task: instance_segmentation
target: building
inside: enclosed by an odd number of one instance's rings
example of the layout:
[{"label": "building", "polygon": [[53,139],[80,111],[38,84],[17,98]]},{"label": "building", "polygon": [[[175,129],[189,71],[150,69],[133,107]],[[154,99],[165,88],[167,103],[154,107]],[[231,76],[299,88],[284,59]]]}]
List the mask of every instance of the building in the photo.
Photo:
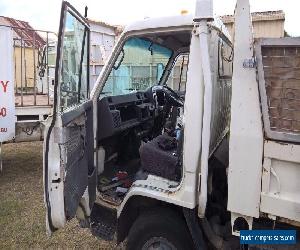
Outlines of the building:
[{"label": "building", "polygon": [[90,32],[90,84],[91,88],[92,88],[98,77],[105,63],[109,56],[112,52],[113,47],[119,34],[120,34],[120,30],[119,26],[111,25],[101,21],[89,20],[91,34]]},{"label": "building", "polygon": [[15,69],[15,84],[16,90],[21,89],[32,92],[33,89],[38,87],[36,73],[37,67],[39,60],[39,54],[42,50],[46,44],[46,41],[41,37],[39,33],[32,28],[29,23],[24,21],[18,20],[8,17],[0,16],[0,25],[12,27],[13,33],[14,59]]},{"label": "building", "polygon": [[[254,34],[254,38],[261,38],[265,37],[272,38],[280,38],[285,36],[285,31],[284,27],[285,19],[285,13],[281,10],[276,11],[256,12],[252,13],[252,18]],[[232,15],[226,15],[220,17],[222,21],[225,25],[230,33],[231,37],[234,37],[234,16]]]}]

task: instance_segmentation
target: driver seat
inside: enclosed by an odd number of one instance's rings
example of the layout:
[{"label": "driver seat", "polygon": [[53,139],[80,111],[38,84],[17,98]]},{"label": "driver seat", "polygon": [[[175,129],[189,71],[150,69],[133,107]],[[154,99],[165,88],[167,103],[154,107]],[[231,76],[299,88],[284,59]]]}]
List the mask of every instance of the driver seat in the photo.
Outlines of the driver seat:
[{"label": "driver seat", "polygon": [[180,179],[181,174],[180,165],[178,160],[177,151],[178,144],[177,139],[166,134],[163,134],[144,144],[140,148],[141,169],[146,172],[150,174],[156,175],[170,180],[177,181]]}]

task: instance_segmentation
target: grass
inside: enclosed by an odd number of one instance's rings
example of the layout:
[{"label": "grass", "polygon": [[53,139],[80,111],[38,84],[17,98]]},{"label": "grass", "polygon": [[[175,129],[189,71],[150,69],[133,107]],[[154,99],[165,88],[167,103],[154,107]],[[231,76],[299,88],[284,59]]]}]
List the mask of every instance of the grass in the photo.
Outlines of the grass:
[{"label": "grass", "polygon": [[0,249],[97,249],[114,249],[114,244],[100,240],[90,234],[89,229],[83,229],[79,227],[76,218],[69,222],[65,228],[56,232],[50,237],[46,236],[45,217],[45,209],[43,199],[43,187],[42,146],[41,142],[30,143],[8,144],[3,145],[3,171],[0,175]]}]

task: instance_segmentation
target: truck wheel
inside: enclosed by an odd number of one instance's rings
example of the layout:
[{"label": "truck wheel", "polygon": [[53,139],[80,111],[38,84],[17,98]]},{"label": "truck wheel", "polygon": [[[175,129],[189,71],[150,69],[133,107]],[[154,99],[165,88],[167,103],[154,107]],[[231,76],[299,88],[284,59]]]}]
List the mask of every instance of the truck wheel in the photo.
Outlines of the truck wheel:
[{"label": "truck wheel", "polygon": [[146,212],[139,216],[133,224],[129,232],[126,249],[129,250],[174,250],[176,249],[181,250],[190,249],[194,249],[193,243],[187,228],[185,221],[173,211],[169,209],[161,208]]}]

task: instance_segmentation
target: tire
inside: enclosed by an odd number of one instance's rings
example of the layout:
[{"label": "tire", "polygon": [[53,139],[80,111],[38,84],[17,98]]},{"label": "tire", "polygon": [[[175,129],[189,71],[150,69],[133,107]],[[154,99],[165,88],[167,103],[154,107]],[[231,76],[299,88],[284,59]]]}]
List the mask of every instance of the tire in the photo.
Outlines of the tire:
[{"label": "tire", "polygon": [[194,249],[193,243],[186,224],[184,220],[178,215],[170,209],[163,208],[160,208],[143,213],[139,216],[133,224],[129,232],[127,241],[126,250],[141,250],[154,249],[187,250]]}]

